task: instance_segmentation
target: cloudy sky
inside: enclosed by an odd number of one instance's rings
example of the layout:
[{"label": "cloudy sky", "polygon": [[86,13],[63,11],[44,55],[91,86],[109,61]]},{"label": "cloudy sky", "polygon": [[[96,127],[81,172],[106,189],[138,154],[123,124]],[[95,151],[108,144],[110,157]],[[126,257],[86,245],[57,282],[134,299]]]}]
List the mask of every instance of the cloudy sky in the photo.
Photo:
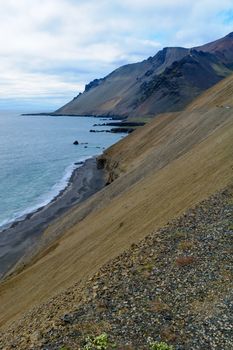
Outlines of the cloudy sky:
[{"label": "cloudy sky", "polygon": [[58,107],[78,94],[90,80],[104,76],[119,66],[128,63],[136,62],[153,55],[164,46],[196,46],[221,37],[233,30],[233,0],[225,0],[102,0],[0,0],[0,105],[32,103],[42,106]]}]

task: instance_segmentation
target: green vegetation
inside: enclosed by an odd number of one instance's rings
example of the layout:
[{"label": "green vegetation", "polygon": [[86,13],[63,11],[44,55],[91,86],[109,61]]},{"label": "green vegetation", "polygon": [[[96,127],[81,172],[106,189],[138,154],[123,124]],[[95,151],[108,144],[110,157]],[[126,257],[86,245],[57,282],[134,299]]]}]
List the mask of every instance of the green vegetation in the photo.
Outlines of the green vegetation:
[{"label": "green vegetation", "polygon": [[111,343],[107,334],[105,333],[104,333],[100,335],[95,337],[91,336],[87,337],[86,341],[86,345],[84,346],[84,350],[108,350],[117,348],[115,343]]},{"label": "green vegetation", "polygon": [[225,77],[229,75],[231,73],[230,69],[226,68],[226,66],[221,64],[212,64],[212,67],[217,74]]},{"label": "green vegetation", "polygon": [[142,265],[138,267],[138,271],[141,272],[148,272],[146,271],[150,272],[154,269],[155,265],[156,264],[151,263],[147,263],[147,264]]},{"label": "green vegetation", "polygon": [[[105,333],[95,337],[93,336],[88,336],[86,339],[86,343],[83,349],[84,350],[105,350],[116,349],[117,345],[116,344],[111,342],[108,335]],[[154,342],[152,338],[148,338],[148,345],[150,350],[174,350],[173,346],[171,346],[164,342],[159,342],[155,341]],[[64,350],[66,350],[65,347]]]},{"label": "green vegetation", "polygon": [[154,341],[150,339],[149,340],[149,349],[152,350],[173,350],[173,346],[171,346],[164,342],[160,342]]}]

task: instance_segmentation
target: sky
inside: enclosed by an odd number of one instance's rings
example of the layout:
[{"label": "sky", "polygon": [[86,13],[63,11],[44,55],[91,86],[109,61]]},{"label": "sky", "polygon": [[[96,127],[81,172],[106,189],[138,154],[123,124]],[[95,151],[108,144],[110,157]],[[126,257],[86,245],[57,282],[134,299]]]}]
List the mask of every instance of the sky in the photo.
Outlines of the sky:
[{"label": "sky", "polygon": [[166,46],[181,46],[188,47],[197,46],[219,38],[233,31],[233,0],[225,0],[100,0],[0,0],[0,107],[33,105],[37,108],[57,108],[70,100],[85,88],[85,84],[94,79],[103,77],[121,65],[137,62],[155,55],[157,51]]}]

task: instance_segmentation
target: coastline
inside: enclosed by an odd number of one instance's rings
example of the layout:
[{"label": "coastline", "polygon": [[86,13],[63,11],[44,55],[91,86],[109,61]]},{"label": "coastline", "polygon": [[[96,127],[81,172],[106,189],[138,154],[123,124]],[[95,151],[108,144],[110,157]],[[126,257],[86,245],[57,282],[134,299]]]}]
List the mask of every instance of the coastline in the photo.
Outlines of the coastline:
[{"label": "coastline", "polygon": [[105,170],[97,168],[96,157],[93,157],[86,160],[82,166],[74,169],[68,182],[66,187],[60,191],[58,195],[53,198],[49,203],[28,214],[21,220],[17,220],[11,224],[11,226],[0,232],[0,258],[1,262],[0,267],[0,280],[2,279],[12,272],[17,263],[35,250],[40,240],[43,231],[48,227],[50,223],[57,219],[61,215],[77,204],[82,202],[105,186],[104,171]]},{"label": "coastline", "polygon": [[[64,175],[64,176],[61,180],[62,185],[60,185],[60,181],[55,184],[56,185],[52,187],[52,189],[59,184],[59,187],[61,187],[57,192],[57,190],[49,192],[48,199],[46,195],[45,199],[41,199],[41,202],[31,207],[29,207],[22,211],[21,214],[17,215],[14,219],[9,220],[5,220],[5,222],[1,225],[0,226],[0,235],[7,230],[16,226],[21,222],[25,220],[30,218],[30,217],[55,201],[61,196],[72,183],[72,180],[75,173],[80,167],[84,165],[84,163],[89,159],[94,157],[92,156],[93,157],[89,157],[82,161],[73,164],[72,169],[69,173],[68,176]],[[80,166],[74,166],[80,162]]]}]

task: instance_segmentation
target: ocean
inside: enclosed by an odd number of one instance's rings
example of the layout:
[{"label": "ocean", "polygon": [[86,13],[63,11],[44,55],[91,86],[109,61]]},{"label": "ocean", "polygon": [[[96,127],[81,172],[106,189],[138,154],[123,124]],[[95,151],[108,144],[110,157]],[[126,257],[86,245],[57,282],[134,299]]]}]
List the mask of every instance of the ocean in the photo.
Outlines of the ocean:
[{"label": "ocean", "polygon": [[[101,133],[90,133],[89,130],[94,129],[93,124],[100,123],[99,119],[91,117],[63,117],[41,116],[21,116],[18,112],[0,111],[0,231],[17,219],[20,218],[44,205],[48,204],[59,192],[66,187],[73,170],[77,167],[76,163],[102,153],[104,149],[117,142],[122,136],[121,134]],[[74,140],[84,144],[73,145]],[[98,130],[102,128],[107,129],[107,127],[98,127]]]}]

